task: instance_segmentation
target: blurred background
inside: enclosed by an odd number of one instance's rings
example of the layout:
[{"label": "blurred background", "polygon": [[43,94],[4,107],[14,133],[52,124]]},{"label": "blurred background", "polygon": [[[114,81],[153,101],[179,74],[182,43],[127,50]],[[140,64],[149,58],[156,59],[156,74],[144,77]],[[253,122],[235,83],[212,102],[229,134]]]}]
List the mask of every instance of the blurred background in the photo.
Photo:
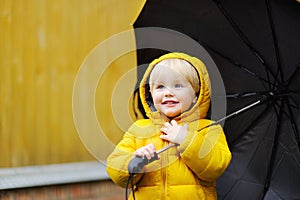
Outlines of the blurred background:
[{"label": "blurred background", "polygon": [[[95,161],[94,157],[89,153],[80,140],[74,124],[72,112],[72,92],[75,79],[78,71],[85,58],[98,44],[115,34],[132,29],[132,25],[146,0],[87,0],[1,0],[0,5],[0,132],[0,169],[6,169],[20,167]],[[130,68],[136,65],[136,56],[134,51],[112,63],[103,78],[104,84],[114,85],[117,80]],[[109,108],[111,102],[107,96],[111,96],[111,90],[106,87],[101,90],[101,94],[97,94],[96,106]],[[112,124],[111,114],[107,113],[103,123],[114,133],[119,133],[123,130]]]},{"label": "blurred background", "polygon": [[[72,113],[72,92],[75,79],[80,66],[91,51],[100,43],[111,36],[125,30],[132,29],[132,24],[137,16],[144,2],[140,0],[127,1],[113,0],[15,0],[1,0],[0,7],[0,105],[0,167],[10,167],[68,162],[92,160],[93,158],[82,145],[74,125]],[[118,79],[124,72],[125,63],[130,63],[134,66],[136,61],[134,52],[119,61],[114,62],[106,74],[108,80]],[[107,95],[103,94],[96,102],[100,104],[106,103]],[[111,123],[109,117],[103,119],[107,119],[107,124]],[[104,89],[100,91],[110,93]]]}]

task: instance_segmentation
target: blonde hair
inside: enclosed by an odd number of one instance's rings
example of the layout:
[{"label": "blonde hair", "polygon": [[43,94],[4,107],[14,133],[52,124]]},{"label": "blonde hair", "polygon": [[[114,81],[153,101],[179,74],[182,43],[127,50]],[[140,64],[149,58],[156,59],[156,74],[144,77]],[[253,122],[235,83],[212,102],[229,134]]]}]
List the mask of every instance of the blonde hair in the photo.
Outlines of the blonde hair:
[{"label": "blonde hair", "polygon": [[163,60],[155,65],[150,74],[149,80],[150,86],[151,89],[154,77],[156,77],[159,72],[158,70],[154,70],[157,65],[162,65],[169,68],[182,75],[191,85],[195,92],[195,93],[199,93],[200,85],[199,76],[196,70],[188,61],[182,59],[170,58],[172,59],[167,59]]}]

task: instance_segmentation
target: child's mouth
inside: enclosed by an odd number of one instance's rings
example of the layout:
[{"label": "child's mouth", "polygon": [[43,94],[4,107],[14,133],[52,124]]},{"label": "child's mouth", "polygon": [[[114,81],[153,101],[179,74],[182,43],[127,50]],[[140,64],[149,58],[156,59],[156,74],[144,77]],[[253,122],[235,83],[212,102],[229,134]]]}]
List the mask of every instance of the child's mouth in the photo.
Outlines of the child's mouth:
[{"label": "child's mouth", "polygon": [[178,103],[178,101],[177,101],[169,100],[171,101],[165,101],[161,103],[164,105],[174,105]]}]

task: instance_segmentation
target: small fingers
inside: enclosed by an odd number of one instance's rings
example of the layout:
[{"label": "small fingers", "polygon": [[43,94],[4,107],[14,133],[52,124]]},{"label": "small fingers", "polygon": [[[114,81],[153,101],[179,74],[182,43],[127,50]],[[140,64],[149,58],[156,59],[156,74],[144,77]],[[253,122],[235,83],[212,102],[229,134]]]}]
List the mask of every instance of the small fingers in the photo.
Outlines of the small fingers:
[{"label": "small fingers", "polygon": [[134,156],[144,157],[143,156],[142,149],[138,149],[134,152]]},{"label": "small fingers", "polygon": [[164,140],[171,141],[171,139],[169,135],[160,135],[160,138]]},{"label": "small fingers", "polygon": [[141,147],[142,148],[137,149],[134,153],[135,156],[139,156],[144,158],[145,156],[148,159],[152,159],[150,158],[154,157],[154,153],[156,152],[155,148],[153,144],[149,144],[149,145]]},{"label": "small fingers", "polygon": [[155,152],[156,151],[155,147],[153,143],[150,143],[148,146],[151,148],[152,152]]},{"label": "small fingers", "polygon": [[161,131],[165,134],[167,134],[170,130],[172,127],[171,123],[167,122],[165,123],[164,124],[164,125],[161,129]]},{"label": "small fingers", "polygon": [[168,122],[165,122],[164,125],[166,128],[173,126]]},{"label": "small fingers", "polygon": [[165,134],[169,131],[168,130],[166,127],[162,127],[161,130],[163,133],[164,134]]},{"label": "small fingers", "polygon": [[171,123],[172,126],[177,126],[178,125],[176,121],[177,120],[172,120]]},{"label": "small fingers", "polygon": [[145,154],[144,154],[148,160],[152,158],[153,156],[154,158],[154,154],[156,151],[154,146],[152,143],[146,146],[145,147]]}]

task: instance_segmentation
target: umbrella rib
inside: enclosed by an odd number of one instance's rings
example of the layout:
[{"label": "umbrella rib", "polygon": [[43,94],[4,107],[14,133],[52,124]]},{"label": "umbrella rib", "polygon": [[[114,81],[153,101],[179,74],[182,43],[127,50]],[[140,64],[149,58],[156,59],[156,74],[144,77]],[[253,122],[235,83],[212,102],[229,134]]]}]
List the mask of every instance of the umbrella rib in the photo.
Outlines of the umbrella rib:
[{"label": "umbrella rib", "polygon": [[238,98],[251,97],[249,96],[253,97],[251,96],[261,95],[261,92],[244,92],[242,93],[228,93],[226,94],[226,98]]},{"label": "umbrella rib", "polygon": [[274,97],[274,94],[273,93],[268,91],[260,92],[248,91],[250,92],[234,93],[228,93],[226,94],[226,98],[240,98],[251,97],[259,95],[264,97],[262,98],[271,98],[271,96]]},{"label": "umbrella rib", "polygon": [[211,47],[203,42],[196,40],[198,42],[203,46],[208,49],[210,50],[216,54],[222,57],[230,63],[244,71],[263,82],[267,83],[269,85],[273,85],[271,86],[275,87],[278,85],[276,85],[269,80],[269,78],[267,79],[264,78],[252,71],[248,68],[242,64],[239,63],[228,57],[216,50]]},{"label": "umbrella rib", "polygon": [[293,130],[294,135],[296,140],[296,144],[297,142],[299,153],[300,151],[300,140],[299,131],[296,125],[296,124],[293,112],[292,113],[291,105],[289,103],[289,99],[285,100],[288,102],[287,104],[289,115],[287,115],[289,120],[290,120]]},{"label": "umbrella rib", "polygon": [[[270,79],[269,74],[271,74],[274,79],[275,77],[275,76],[268,65],[266,63],[263,58],[263,57],[254,47],[245,35],[231,17],[230,17],[228,13],[222,5],[220,1],[218,0],[214,0],[215,3],[220,10],[221,12],[229,22],[234,29],[240,37],[242,40],[259,61],[262,63],[265,68],[267,76],[268,82],[270,82]],[[269,90],[271,90],[270,84],[269,86]]]},{"label": "umbrella rib", "polygon": [[[277,69],[275,77],[275,83],[276,81],[277,83],[279,74],[280,74],[281,81],[283,84],[283,77],[281,61],[280,56],[278,42],[277,36],[275,31],[273,18],[270,0],[266,0],[266,4],[268,17],[269,21],[273,40],[275,51],[276,60],[277,64]],[[274,87],[271,89],[274,90]]]},{"label": "umbrella rib", "polygon": [[274,167],[274,163],[276,155],[276,153],[278,146],[278,141],[280,130],[281,123],[280,122],[282,118],[283,114],[283,105],[284,105],[282,101],[281,100],[280,106],[280,110],[276,112],[276,109],[274,105],[273,105],[278,121],[277,119],[276,129],[276,133],[275,131],[273,146],[270,159],[267,173],[264,186],[264,190],[262,199],[264,199],[265,196],[269,188],[270,184],[271,177]]}]

